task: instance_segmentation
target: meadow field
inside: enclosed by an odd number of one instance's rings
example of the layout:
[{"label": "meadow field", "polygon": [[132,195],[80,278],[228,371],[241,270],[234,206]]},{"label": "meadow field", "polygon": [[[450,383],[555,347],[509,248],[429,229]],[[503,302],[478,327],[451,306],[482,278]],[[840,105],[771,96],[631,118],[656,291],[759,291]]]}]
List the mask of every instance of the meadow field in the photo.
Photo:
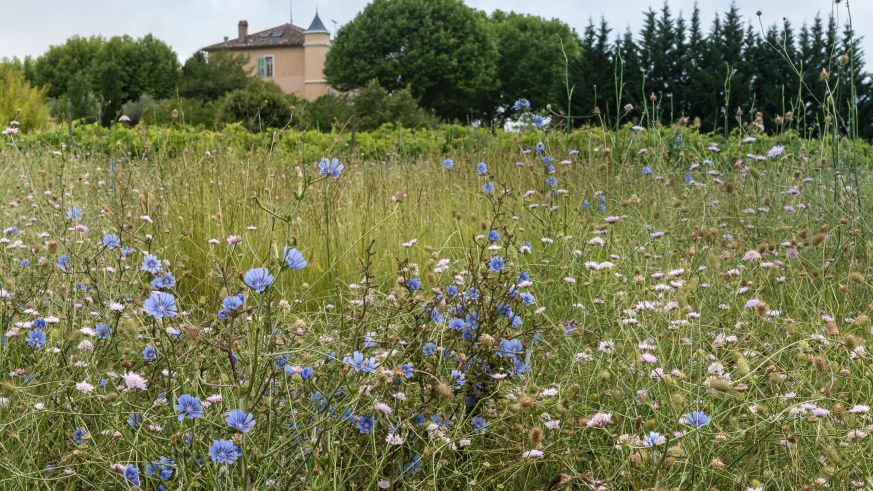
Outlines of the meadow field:
[{"label": "meadow field", "polygon": [[729,136],[700,133],[692,126],[504,132],[455,127],[358,133],[354,150],[348,134],[212,132],[165,128],[143,132],[118,125],[110,129],[80,128],[75,143],[67,140],[66,128],[4,136],[0,150],[0,489],[17,489],[639,489],[751,490],[868,489],[873,483],[873,358],[865,346],[873,339],[873,217],[870,145],[834,136],[809,140],[789,131],[769,137],[749,125]]}]

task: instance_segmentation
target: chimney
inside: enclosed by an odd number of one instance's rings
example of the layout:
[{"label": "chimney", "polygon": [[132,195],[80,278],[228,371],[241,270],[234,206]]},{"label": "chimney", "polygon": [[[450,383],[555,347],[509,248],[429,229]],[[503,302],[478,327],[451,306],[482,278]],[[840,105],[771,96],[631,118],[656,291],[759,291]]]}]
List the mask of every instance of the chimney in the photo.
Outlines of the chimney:
[{"label": "chimney", "polygon": [[240,20],[238,26],[238,30],[239,42],[242,44],[247,44],[248,28],[248,22],[245,20]]}]

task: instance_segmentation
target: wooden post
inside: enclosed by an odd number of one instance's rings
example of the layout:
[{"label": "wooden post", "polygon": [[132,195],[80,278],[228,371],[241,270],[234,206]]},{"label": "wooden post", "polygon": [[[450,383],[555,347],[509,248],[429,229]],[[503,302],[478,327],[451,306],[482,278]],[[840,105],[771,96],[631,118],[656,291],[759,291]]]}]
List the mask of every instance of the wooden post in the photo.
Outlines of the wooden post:
[{"label": "wooden post", "polygon": [[354,155],[356,144],[356,114],[353,114],[351,121],[351,130],[350,149],[350,153]]},{"label": "wooden post", "polygon": [[67,118],[68,134],[69,144],[71,148],[75,145],[74,138],[72,122],[72,107],[71,103],[68,98],[67,103]]}]

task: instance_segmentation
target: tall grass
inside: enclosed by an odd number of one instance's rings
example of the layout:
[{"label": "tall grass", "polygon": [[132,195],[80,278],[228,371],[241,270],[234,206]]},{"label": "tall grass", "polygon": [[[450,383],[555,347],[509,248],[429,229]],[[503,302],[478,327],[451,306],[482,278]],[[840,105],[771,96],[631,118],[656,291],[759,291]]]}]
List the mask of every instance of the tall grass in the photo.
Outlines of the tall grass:
[{"label": "tall grass", "polygon": [[[219,135],[192,136],[171,152],[133,154],[109,147],[89,155],[71,148],[7,145],[0,156],[4,204],[0,212],[6,238],[0,262],[6,296],[0,305],[3,327],[0,483],[5,487],[128,487],[122,468],[136,467],[143,489],[163,483],[145,474],[146,464],[166,455],[176,463],[166,487],[373,488],[383,479],[393,487],[509,489],[599,488],[792,489],[821,482],[840,490],[870,482],[870,373],[870,233],[870,147],[841,138],[825,146],[790,134],[746,140],[701,134],[686,128],[624,129],[502,133],[438,152],[381,159],[347,153],[342,145],[317,149],[284,145],[282,135],[266,146],[240,146]],[[157,321],[141,311],[151,277],[138,266],[146,251],[160,257],[176,277],[177,316]],[[480,321],[471,341],[446,327],[465,300],[447,296],[449,284],[478,288]],[[463,360],[486,359],[493,370],[515,370],[493,343],[517,338],[529,352],[524,373],[495,382]],[[414,365],[412,378],[359,372],[341,359],[359,350],[395,372],[403,361]],[[178,421],[173,406],[180,394],[223,396],[200,419]],[[242,449],[239,461],[226,465],[213,464],[206,450],[216,438],[229,438]],[[276,274],[276,282],[260,295],[243,284],[244,272],[262,266]],[[248,433],[235,432],[223,422],[225,412],[238,408],[252,413],[258,424]],[[535,304],[529,307],[508,295],[519,271],[530,273]],[[223,321],[215,318],[223,297],[241,292],[246,294],[245,310]],[[314,152],[342,160],[346,168],[338,179],[319,177]],[[34,349],[26,341],[36,319],[54,316],[44,348]],[[285,245],[295,245],[310,263],[302,271],[280,268]],[[136,250],[127,260],[99,244],[109,232]],[[149,390],[127,389],[117,375],[131,370],[148,378]],[[514,328],[494,311],[507,301],[524,321]],[[107,321],[114,333],[105,341],[79,331]],[[681,422],[693,410],[705,411],[710,423],[697,428]],[[543,156],[553,156],[557,188],[547,186]],[[277,366],[279,361],[315,370],[311,380]],[[357,425],[360,416],[376,416],[374,433],[363,434]],[[445,350],[446,357],[421,354],[427,341]],[[504,272],[488,269],[495,254],[507,260]],[[82,208],[82,222],[67,220],[65,209]],[[457,387],[452,370],[467,371],[468,383]],[[71,256],[67,273],[55,265],[61,253]],[[377,401],[395,408],[390,416],[373,409]],[[89,394],[73,388],[79,380],[96,386]],[[476,416],[489,421],[485,434],[471,423]],[[158,359],[147,362],[140,352],[154,346]],[[859,174],[849,182],[844,165],[850,161]],[[126,305],[120,314],[106,307],[111,300]],[[126,419],[134,412],[145,422],[130,427]],[[398,446],[385,442],[391,432],[405,441]],[[488,163],[485,176],[474,171],[478,162]],[[595,413],[612,415],[601,428]],[[493,229],[501,236],[495,243],[484,237]],[[420,291],[408,286],[411,278],[421,279]]]}]

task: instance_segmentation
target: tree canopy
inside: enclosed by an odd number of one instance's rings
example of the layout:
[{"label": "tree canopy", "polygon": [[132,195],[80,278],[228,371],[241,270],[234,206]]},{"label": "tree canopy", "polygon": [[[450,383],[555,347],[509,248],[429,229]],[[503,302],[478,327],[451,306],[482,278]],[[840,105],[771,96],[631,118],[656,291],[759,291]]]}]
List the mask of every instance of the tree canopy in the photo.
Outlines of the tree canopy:
[{"label": "tree canopy", "polygon": [[84,38],[76,36],[69,39],[63,45],[53,46],[33,63],[31,76],[34,83],[45,88],[50,97],[65,98],[72,112],[69,116],[74,118],[89,116],[106,123],[117,117],[124,102],[136,99],[145,92],[159,98],[171,96],[176,87],[179,71],[177,56],[168,45],[150,35],[138,39],[127,36],[116,36],[107,40],[99,37]]},{"label": "tree canopy", "polygon": [[497,52],[493,37],[489,31],[485,15],[468,7],[460,0],[375,0],[338,32],[325,64],[325,75],[331,85],[344,92],[363,87],[375,79],[385,90],[392,91],[408,87],[421,104],[443,118],[461,120],[486,114],[493,109],[492,99],[495,92],[495,75]]},{"label": "tree canopy", "polygon": [[525,98],[535,107],[543,108],[551,104],[562,104],[566,99],[565,69],[569,63],[579,58],[581,49],[578,36],[568,25],[556,19],[548,20],[535,16],[495,11],[490,18],[491,26],[498,52],[496,84],[497,93],[490,103],[496,107],[509,108],[518,98]]},{"label": "tree canopy", "polygon": [[202,50],[189,57],[182,68],[179,86],[179,92],[181,96],[193,98],[203,101],[216,100],[226,93],[239,89],[245,88],[252,80],[249,73],[244,69],[247,60],[244,56],[236,55],[230,52],[219,51],[211,53],[208,58]]}]

